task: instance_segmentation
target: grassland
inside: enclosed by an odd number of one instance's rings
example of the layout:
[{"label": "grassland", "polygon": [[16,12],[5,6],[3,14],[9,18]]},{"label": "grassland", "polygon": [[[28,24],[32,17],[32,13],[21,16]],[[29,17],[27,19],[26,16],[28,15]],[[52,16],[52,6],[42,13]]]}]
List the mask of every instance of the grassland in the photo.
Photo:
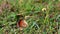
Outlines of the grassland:
[{"label": "grassland", "polygon": [[[24,34],[56,34],[60,34],[59,32],[60,32],[60,29],[59,31],[58,33],[58,28],[60,25],[60,1],[58,0],[0,0],[0,34],[5,34],[7,30],[8,34],[20,34],[19,28],[16,27],[16,25],[9,26],[12,24],[15,24],[16,22],[16,17],[14,17],[18,14],[21,14],[25,17],[27,18],[25,19],[27,22],[29,26],[23,30]],[[28,18],[28,16],[29,16],[29,17]],[[22,31],[21,30],[21,32],[22,32]]]}]

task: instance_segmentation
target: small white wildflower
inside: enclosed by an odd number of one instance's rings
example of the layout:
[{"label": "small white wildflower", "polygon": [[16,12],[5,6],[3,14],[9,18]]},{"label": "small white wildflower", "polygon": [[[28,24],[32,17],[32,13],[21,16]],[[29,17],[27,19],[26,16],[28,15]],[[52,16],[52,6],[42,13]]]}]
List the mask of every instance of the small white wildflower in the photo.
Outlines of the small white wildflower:
[{"label": "small white wildflower", "polygon": [[46,8],[42,8],[42,11],[46,11]]}]

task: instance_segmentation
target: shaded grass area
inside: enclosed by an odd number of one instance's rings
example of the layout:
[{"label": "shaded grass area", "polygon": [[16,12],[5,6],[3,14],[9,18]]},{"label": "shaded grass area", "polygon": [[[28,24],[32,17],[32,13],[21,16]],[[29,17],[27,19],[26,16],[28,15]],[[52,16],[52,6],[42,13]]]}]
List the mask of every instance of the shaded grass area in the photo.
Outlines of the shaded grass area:
[{"label": "shaded grass area", "polygon": [[60,1],[58,0],[10,0],[4,1],[6,0],[0,0],[0,33],[3,34],[7,32],[9,33],[7,34],[20,34],[22,31],[20,33],[19,28],[16,27],[16,25],[12,25],[11,27],[11,24],[15,24],[16,22],[16,16],[17,14],[21,14],[25,17],[28,16],[30,16],[26,18],[26,20],[29,25],[28,27],[23,30],[24,34],[58,34],[58,26],[60,26]]}]

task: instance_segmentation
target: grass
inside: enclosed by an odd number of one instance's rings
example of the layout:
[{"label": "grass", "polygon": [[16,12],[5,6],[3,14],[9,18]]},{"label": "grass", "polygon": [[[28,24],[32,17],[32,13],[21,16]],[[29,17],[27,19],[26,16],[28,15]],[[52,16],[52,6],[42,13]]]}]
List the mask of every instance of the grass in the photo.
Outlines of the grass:
[{"label": "grass", "polygon": [[[0,14],[0,34],[2,34],[6,33],[7,30],[8,32],[8,34],[20,34],[19,28],[16,28],[16,25],[10,26],[11,24],[15,24],[16,22],[16,17],[14,17],[18,14],[22,14],[24,17],[29,16],[31,17],[27,18],[26,19],[26,20],[29,26],[23,30],[24,34],[59,34],[58,31],[58,26],[60,26],[60,9],[59,5],[60,1],[58,0],[53,0],[55,1],[51,0],[7,0],[8,2],[6,5],[6,1],[2,0],[0,0],[0,11],[1,9]],[[45,8],[45,9],[44,10],[44,8]],[[5,27],[2,27],[3,26]]]}]

